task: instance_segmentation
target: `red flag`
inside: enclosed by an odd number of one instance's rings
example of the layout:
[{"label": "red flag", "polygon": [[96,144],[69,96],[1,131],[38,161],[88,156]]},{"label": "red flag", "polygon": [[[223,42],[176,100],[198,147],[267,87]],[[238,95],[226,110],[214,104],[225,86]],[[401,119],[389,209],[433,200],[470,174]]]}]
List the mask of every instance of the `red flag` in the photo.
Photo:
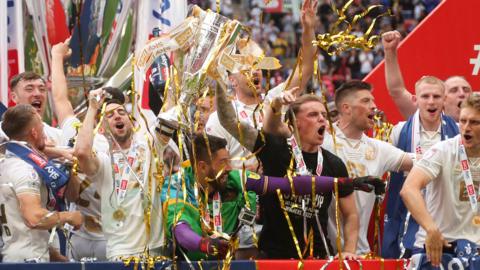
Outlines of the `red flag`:
[{"label": "red flag", "polygon": [[[480,91],[480,33],[478,29],[480,22],[480,17],[477,12],[480,8],[480,1],[474,0],[457,1],[453,0],[445,0],[414,29],[400,45],[398,51],[398,57],[406,88],[413,92],[415,83],[421,76],[432,75],[444,80],[451,76],[456,75],[464,76],[471,85],[474,91]],[[374,90],[373,94],[380,109],[384,110],[389,121],[393,123],[404,120],[387,92],[384,73],[384,65],[382,61],[364,80],[374,85]]]},{"label": "red flag", "polygon": [[63,6],[60,0],[46,0],[46,17],[47,25],[48,41],[52,46],[60,42],[63,42],[66,38],[70,36],[67,25],[66,17]]}]

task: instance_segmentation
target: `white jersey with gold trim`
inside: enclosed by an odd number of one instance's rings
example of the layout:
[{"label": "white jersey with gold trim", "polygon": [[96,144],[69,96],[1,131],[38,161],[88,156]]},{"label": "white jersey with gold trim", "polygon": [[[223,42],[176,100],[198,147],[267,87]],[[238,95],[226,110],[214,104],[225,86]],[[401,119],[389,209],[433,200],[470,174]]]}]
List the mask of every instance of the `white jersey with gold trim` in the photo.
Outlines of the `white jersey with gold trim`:
[{"label": "white jersey with gold trim", "polygon": [[[456,137],[437,143],[428,151],[424,155],[422,159],[415,164],[415,167],[420,169],[426,173],[430,179],[430,183],[426,186],[425,200],[428,211],[435,221],[440,231],[445,239],[450,242],[459,239],[467,239],[480,245],[480,227],[473,225],[472,220],[475,214],[471,207],[467,193],[458,154],[459,141],[461,137],[458,134]],[[477,195],[480,182],[480,158],[469,158],[470,170]],[[420,227],[416,235],[415,246],[422,248],[425,241],[426,234],[424,229]]]},{"label": "white jersey with gold trim", "polygon": [[[342,159],[346,166],[350,177],[373,176],[381,178],[385,172],[392,171],[398,171],[406,154],[399,149],[385,142],[371,138],[363,134],[360,140],[356,140],[348,139],[338,127],[334,124],[336,144],[335,146],[331,135],[326,133],[322,147],[332,152]],[[361,191],[355,191],[355,199],[360,222],[359,231],[359,240],[357,246],[357,254],[367,254],[370,250],[367,238],[369,223],[375,200],[375,194]],[[337,234],[336,230],[335,219],[334,204],[332,203],[330,208],[329,217],[329,230],[328,234],[333,241]]]}]

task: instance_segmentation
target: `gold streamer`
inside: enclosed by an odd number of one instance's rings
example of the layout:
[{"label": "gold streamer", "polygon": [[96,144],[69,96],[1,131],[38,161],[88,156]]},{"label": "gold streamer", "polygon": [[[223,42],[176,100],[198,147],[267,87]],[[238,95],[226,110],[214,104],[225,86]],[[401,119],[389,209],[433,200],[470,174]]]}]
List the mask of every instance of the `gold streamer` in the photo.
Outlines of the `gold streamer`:
[{"label": "gold streamer", "polygon": [[[303,257],[300,248],[299,243],[294,231],[293,226],[291,222],[290,218],[286,209],[282,193],[281,193],[280,189],[276,189],[279,200],[281,208],[282,209],[286,219],[288,226],[294,242],[297,253],[298,256],[300,260],[299,263],[303,261]],[[302,264],[302,268],[298,268],[301,269],[303,268],[303,262]]]},{"label": "gold streamer", "polygon": [[[354,0],[349,0],[340,10],[336,9],[335,2],[332,1],[332,7],[333,13],[337,15],[338,17],[337,21],[333,24],[331,33],[321,34],[317,35],[317,39],[312,43],[327,52],[330,55],[338,54],[349,49],[354,48],[365,50],[369,50],[375,47],[380,39],[380,35],[371,35],[377,20],[379,18],[392,15],[389,9],[386,12],[382,13],[373,19],[363,36],[358,37],[350,32],[355,25],[372,11],[384,7],[381,5],[372,5],[362,12],[354,16],[351,22],[347,20],[346,12]],[[340,30],[339,26],[343,24],[347,25],[344,30]]]},{"label": "gold streamer", "polygon": [[338,182],[338,178],[334,178],[334,183],[335,203],[335,213],[336,227],[338,234],[337,232],[336,241],[337,249],[338,253],[339,265],[339,269],[342,270],[343,268],[343,263],[342,248],[341,244],[340,225],[340,219],[339,212],[340,214],[339,203],[339,197]]},{"label": "gold streamer", "polygon": [[311,226],[309,236],[310,248],[310,252],[309,256],[312,260],[314,257],[314,231],[312,227]]},{"label": "gold streamer", "polygon": [[379,257],[380,257],[380,248],[379,244],[378,239],[380,232],[380,226],[381,208],[381,202],[377,199],[375,200],[374,209],[375,213],[374,222],[374,239],[373,252],[374,256]]},{"label": "gold streamer", "polygon": [[333,123],[330,115],[330,111],[328,107],[327,98],[327,91],[324,86],[323,83],[320,70],[318,61],[314,61],[314,74],[315,74],[317,78],[317,82],[319,85],[322,94],[324,107],[325,107],[327,116],[327,120],[329,125],[330,133],[331,133],[334,146],[335,152],[337,152],[337,147],[336,140],[335,131],[333,127]]},{"label": "gold streamer", "polygon": [[93,130],[94,135],[98,133],[98,131],[102,124],[104,119],[106,107],[106,103],[105,102],[102,106],[100,114],[100,118],[97,125],[94,130],[94,132]]},{"label": "gold streamer", "polygon": [[134,270],[138,270],[138,266],[141,264],[142,265],[142,269],[155,269],[155,263],[164,262],[169,261],[169,258],[164,256],[149,256],[144,253],[143,255],[139,256],[120,257],[123,262],[125,267],[128,267],[133,262],[134,266]]}]

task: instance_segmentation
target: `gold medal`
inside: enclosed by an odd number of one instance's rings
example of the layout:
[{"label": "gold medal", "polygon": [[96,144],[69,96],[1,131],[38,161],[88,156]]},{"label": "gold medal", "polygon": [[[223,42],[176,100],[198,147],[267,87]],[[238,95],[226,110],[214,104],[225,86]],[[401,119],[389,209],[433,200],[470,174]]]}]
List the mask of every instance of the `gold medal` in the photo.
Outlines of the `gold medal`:
[{"label": "gold medal", "polygon": [[472,224],[475,226],[480,227],[480,215],[475,215],[472,220]]},{"label": "gold medal", "polygon": [[114,220],[118,221],[122,221],[125,220],[125,213],[123,209],[119,208],[114,211],[113,216]]}]

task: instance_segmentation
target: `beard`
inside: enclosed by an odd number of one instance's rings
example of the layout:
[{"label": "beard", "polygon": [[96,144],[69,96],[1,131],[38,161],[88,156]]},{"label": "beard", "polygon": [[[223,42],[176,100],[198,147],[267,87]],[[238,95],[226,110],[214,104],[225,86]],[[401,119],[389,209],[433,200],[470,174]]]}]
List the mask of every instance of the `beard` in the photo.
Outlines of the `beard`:
[{"label": "beard", "polygon": [[132,134],[132,129],[128,129],[124,135],[113,134],[113,136],[117,142],[121,144],[124,143],[129,140]]},{"label": "beard", "polygon": [[217,178],[216,177],[218,172],[216,172],[212,169],[211,168],[208,174],[208,178],[213,179],[207,183],[210,185],[210,192],[220,192],[226,189],[226,180],[227,174],[228,173],[224,172]]}]

